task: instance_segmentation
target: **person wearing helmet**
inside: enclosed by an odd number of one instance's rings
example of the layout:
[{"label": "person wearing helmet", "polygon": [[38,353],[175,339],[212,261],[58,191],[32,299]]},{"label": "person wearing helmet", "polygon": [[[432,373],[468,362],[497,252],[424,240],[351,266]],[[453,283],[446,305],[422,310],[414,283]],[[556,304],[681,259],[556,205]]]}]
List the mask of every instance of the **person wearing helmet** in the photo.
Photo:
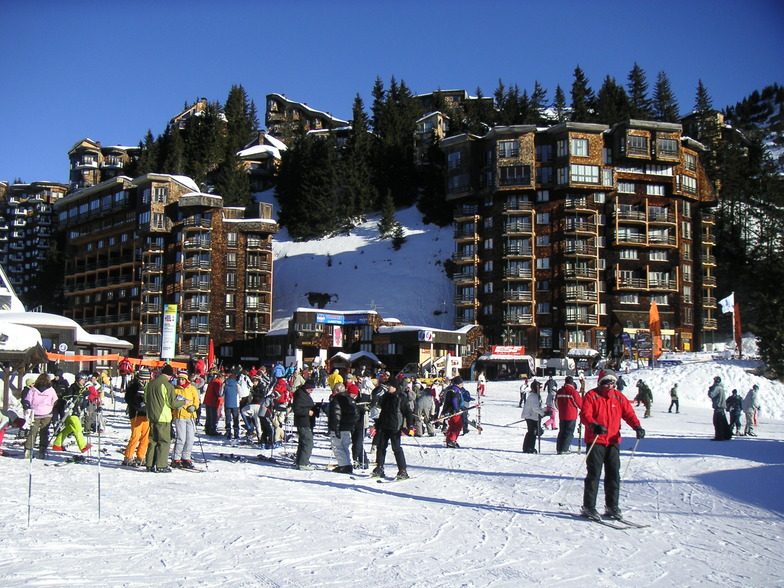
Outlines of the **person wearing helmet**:
[{"label": "person wearing helmet", "polygon": [[586,457],[587,473],[585,481],[582,511],[581,516],[595,520],[601,519],[595,507],[601,473],[604,468],[605,508],[605,516],[614,519],[622,519],[622,513],[619,507],[620,475],[620,428],[622,419],[634,429],[639,440],[646,435],[630,402],[615,386],[618,378],[613,370],[607,370],[600,377],[598,386],[588,392],[583,400],[580,416],[581,422],[586,426],[585,441],[589,449]]}]

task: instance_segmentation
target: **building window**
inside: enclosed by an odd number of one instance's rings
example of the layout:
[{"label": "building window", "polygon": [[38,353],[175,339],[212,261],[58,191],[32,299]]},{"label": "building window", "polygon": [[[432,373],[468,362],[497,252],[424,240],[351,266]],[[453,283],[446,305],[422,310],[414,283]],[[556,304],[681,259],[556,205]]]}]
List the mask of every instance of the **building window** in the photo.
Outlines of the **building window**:
[{"label": "building window", "polygon": [[606,196],[605,192],[598,192],[594,193],[594,203],[597,204],[604,204],[606,201]]},{"label": "building window", "polygon": [[691,229],[691,225],[688,221],[684,221],[681,223],[682,229],[682,238],[685,239],[691,239],[692,237]]},{"label": "building window", "polygon": [[153,202],[167,204],[168,189],[167,187],[156,187],[153,192]]},{"label": "building window", "polygon": [[226,287],[229,289],[235,289],[236,287],[237,278],[237,274],[235,273],[227,273],[226,276]]},{"label": "building window", "polygon": [[226,293],[225,299],[226,309],[235,309],[236,307],[236,294],[232,293],[228,293],[227,295]]},{"label": "building window", "polygon": [[692,267],[693,266],[684,264],[682,267],[683,281],[687,283],[691,283],[692,281]]},{"label": "building window", "polygon": [[483,285],[483,291],[484,293],[489,294],[493,293],[493,284],[492,282],[488,282]]},{"label": "building window", "polygon": [[684,261],[692,261],[692,243],[682,243],[682,256]]},{"label": "building window", "polygon": [[564,157],[568,155],[568,144],[566,140],[559,140],[556,144],[556,151],[558,157]]},{"label": "building window", "polygon": [[142,194],[142,204],[148,204],[150,201],[151,189],[148,187],[143,189]]},{"label": "building window", "polygon": [[639,304],[639,298],[638,294],[634,293],[627,293],[625,294],[621,294],[620,299],[620,304]]},{"label": "building window", "polygon": [[237,268],[237,252],[226,252],[226,264],[227,268],[233,269]]},{"label": "building window", "polygon": [[649,175],[667,176],[672,177],[673,175],[673,167],[668,165],[647,164],[645,167],[645,173]]},{"label": "building window", "polygon": [[158,229],[165,229],[165,214],[153,212],[151,218],[151,228]]},{"label": "building window", "polygon": [[668,300],[668,295],[651,295],[651,302],[656,302],[657,305],[662,306],[667,306],[669,305]]},{"label": "building window", "polygon": [[236,232],[229,232],[226,234],[227,240],[227,246],[235,248],[238,244],[238,233]]},{"label": "building window", "polygon": [[537,182],[540,184],[547,184],[552,183],[553,179],[553,171],[551,167],[539,167],[536,169],[537,175]]},{"label": "building window", "polygon": [[549,190],[538,190],[537,193],[536,201],[539,202],[548,202],[550,199],[550,194]]},{"label": "building window", "polygon": [[549,246],[550,242],[550,236],[546,234],[544,235],[537,235],[536,238],[536,246],[542,247]]},{"label": "building window", "polygon": [[685,153],[684,156],[684,163],[685,169],[693,172],[697,172],[697,158],[694,154]]},{"label": "building window", "polygon": [[144,211],[146,212],[143,212],[139,215],[138,220],[139,225],[145,225],[149,224],[150,220],[150,212],[148,211]]},{"label": "building window", "polygon": [[575,156],[586,157],[589,155],[589,143],[587,139],[573,138],[571,141],[571,155]]},{"label": "building window", "polygon": [[648,138],[643,136],[629,135],[627,138],[627,152],[631,155],[648,155]]},{"label": "building window", "polygon": [[652,261],[668,261],[667,251],[665,250],[652,249],[649,253],[649,259]]},{"label": "building window", "polygon": [[539,344],[540,348],[552,348],[553,342],[552,329],[539,329]]},{"label": "building window", "polygon": [[482,314],[486,316],[488,315],[492,315],[493,313],[493,306],[492,304],[488,304],[482,307]]},{"label": "building window", "polygon": [[536,290],[539,292],[546,292],[550,290],[550,284],[549,280],[538,280],[536,283]]},{"label": "building window", "polygon": [[630,248],[620,249],[620,259],[631,260],[638,260],[638,250]]},{"label": "building window", "polygon": [[668,139],[658,138],[657,141],[657,151],[659,157],[673,158],[677,158],[678,154],[678,141],[673,139]]},{"label": "building window", "polygon": [[519,154],[519,146],[517,140],[504,140],[498,142],[499,150],[499,158],[506,158],[517,157]]},{"label": "building window", "polygon": [[631,182],[618,182],[617,191],[619,193],[628,193],[635,194],[635,184]]},{"label": "building window", "polygon": [[493,226],[493,217],[487,217],[483,219],[483,224],[484,228],[492,228]]},{"label": "building window", "polygon": [[492,272],[493,270],[493,262],[494,261],[490,260],[485,262],[483,266],[483,270],[486,272]]},{"label": "building window", "polygon": [[461,163],[461,152],[457,151],[458,152],[452,152],[448,154],[447,158],[448,168],[453,169],[460,167]]},{"label": "building window", "polygon": [[612,164],[612,149],[608,148],[603,148],[602,153],[602,158],[603,164],[608,165]]},{"label": "building window", "polygon": [[491,238],[489,239],[485,239],[483,243],[484,250],[485,249],[493,249],[493,239]]},{"label": "building window", "polygon": [[691,218],[691,203],[687,201],[683,200],[681,204],[681,213],[684,218]]},{"label": "building window", "polygon": [[689,176],[681,175],[681,179],[683,190],[688,193],[696,194],[697,190],[697,179]]},{"label": "building window", "polygon": [[530,174],[530,166],[518,165],[520,166],[503,166],[499,168],[499,185],[503,186],[516,185],[526,185],[530,184],[531,177]]},{"label": "building window", "polygon": [[538,303],[536,306],[536,313],[539,314],[549,314],[550,312],[550,303],[548,302],[541,302],[543,303]]},{"label": "building window", "polygon": [[548,162],[552,160],[552,145],[540,145],[536,146],[536,162]]},{"label": "building window", "polygon": [[549,257],[541,257],[536,259],[536,268],[539,269],[548,269],[550,268]]},{"label": "building window", "polygon": [[225,318],[224,325],[227,330],[234,330],[236,325],[236,315],[232,313],[230,314],[225,314]]},{"label": "building window", "polygon": [[582,165],[578,164],[571,164],[571,181],[577,183],[586,183],[599,184],[599,166]]},{"label": "building window", "polygon": [[683,289],[683,302],[687,304],[693,303],[692,302],[692,287],[690,286],[684,286]]},{"label": "building window", "polygon": [[545,212],[541,213],[537,213],[536,216],[536,224],[549,224],[550,220],[550,216],[548,212]]},{"label": "building window", "polygon": [[665,196],[665,185],[653,185],[646,185],[646,194],[654,196]]}]

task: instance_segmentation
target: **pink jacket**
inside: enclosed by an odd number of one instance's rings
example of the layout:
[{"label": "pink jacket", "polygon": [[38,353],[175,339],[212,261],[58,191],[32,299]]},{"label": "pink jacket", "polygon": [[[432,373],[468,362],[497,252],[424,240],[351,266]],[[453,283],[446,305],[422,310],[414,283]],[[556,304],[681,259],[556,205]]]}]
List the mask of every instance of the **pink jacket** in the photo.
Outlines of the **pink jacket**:
[{"label": "pink jacket", "polygon": [[37,390],[34,386],[30,386],[26,398],[30,405],[30,407],[33,411],[36,418],[51,416],[53,411],[53,407],[58,398],[55,391],[51,386],[42,391]]}]

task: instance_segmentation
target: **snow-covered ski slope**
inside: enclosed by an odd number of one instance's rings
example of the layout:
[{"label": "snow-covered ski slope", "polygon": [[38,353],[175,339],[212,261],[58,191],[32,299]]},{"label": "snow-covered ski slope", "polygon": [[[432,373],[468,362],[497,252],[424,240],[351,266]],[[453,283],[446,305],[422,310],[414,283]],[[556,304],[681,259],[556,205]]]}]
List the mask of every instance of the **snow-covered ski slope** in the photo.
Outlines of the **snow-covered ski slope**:
[{"label": "snow-covered ski slope", "polygon": [[[784,423],[769,416],[784,396],[784,387],[747,375],[739,363],[711,363],[630,373],[627,380],[645,379],[654,391],[653,417],[641,420],[648,433],[631,460],[634,433],[623,425],[622,473],[632,459],[621,492],[621,505],[630,520],[651,526],[644,529],[617,530],[571,517],[581,504],[584,454],[554,455],[555,432],[545,432],[539,456],[520,452],[525,425],[504,426],[520,418],[517,382],[490,382],[482,409],[483,433],[459,438],[461,449],[445,449],[442,436],[403,439],[411,480],[397,484],[383,484],[322,470],[304,471],[256,462],[234,463],[217,458],[218,452],[256,456],[258,448],[226,446],[213,438],[202,437],[204,452],[211,460],[205,473],[150,474],[118,467],[128,430],[122,404],[105,406],[110,426],[101,444],[110,451],[100,459],[101,517],[98,521],[98,466],[74,464],[63,468],[46,467],[35,459],[32,464],[31,525],[27,529],[28,462],[18,458],[0,458],[0,513],[0,570],[3,586],[379,586],[614,586],[780,586],[784,584],[784,498],[781,491],[784,469]],[[707,387],[718,372],[730,389],[755,381],[763,384],[759,436],[714,443]],[[313,463],[324,466],[334,463],[326,437],[317,433]],[[681,414],[667,414],[669,383],[677,378],[681,392]],[[385,469],[388,476],[397,473],[390,451]],[[322,416],[316,432],[325,431]]]}]

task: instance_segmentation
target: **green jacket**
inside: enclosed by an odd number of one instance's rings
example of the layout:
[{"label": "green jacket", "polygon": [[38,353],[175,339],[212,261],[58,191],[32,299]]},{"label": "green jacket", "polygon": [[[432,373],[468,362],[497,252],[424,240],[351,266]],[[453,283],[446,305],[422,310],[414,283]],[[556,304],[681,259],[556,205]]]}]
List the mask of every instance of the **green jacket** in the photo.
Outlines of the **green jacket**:
[{"label": "green jacket", "polygon": [[144,402],[146,406],[148,420],[152,422],[161,423],[170,423],[172,420],[172,410],[184,406],[186,402],[185,400],[177,400],[177,394],[174,387],[169,381],[168,377],[162,374],[145,385],[144,394]]}]

